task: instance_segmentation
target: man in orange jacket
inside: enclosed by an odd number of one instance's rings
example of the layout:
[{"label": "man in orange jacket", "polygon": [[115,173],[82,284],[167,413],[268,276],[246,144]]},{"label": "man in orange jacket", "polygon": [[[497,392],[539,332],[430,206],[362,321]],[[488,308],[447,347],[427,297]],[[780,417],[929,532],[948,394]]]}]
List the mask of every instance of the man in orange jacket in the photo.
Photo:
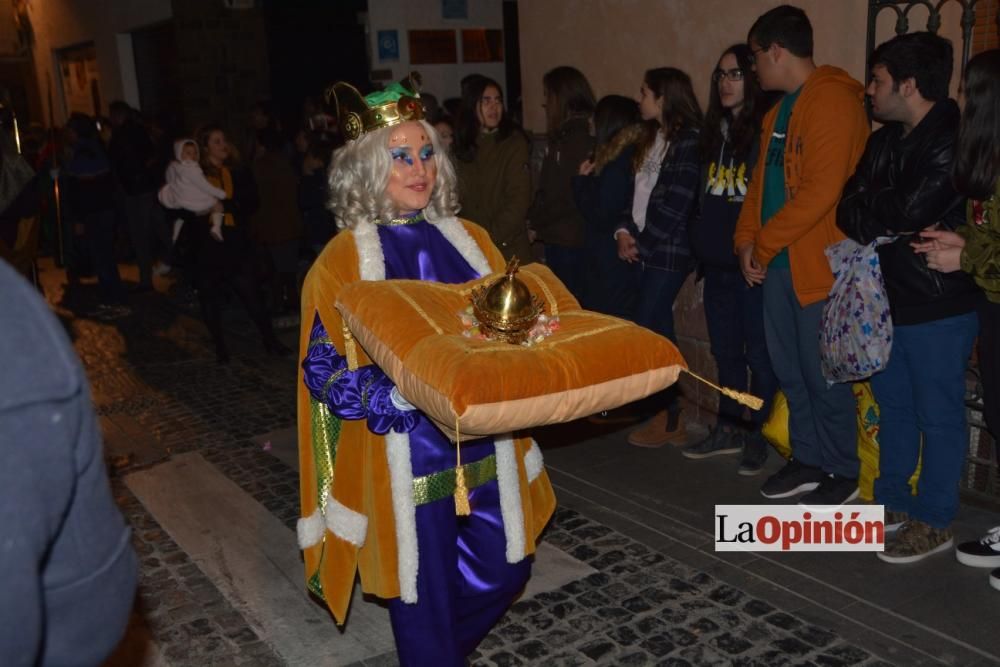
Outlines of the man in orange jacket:
[{"label": "man in orange jacket", "polygon": [[783,4],[767,12],[757,19],[747,36],[762,89],[784,92],[782,100],[764,117],[759,160],[755,168],[735,232],[734,243],[744,277],[750,285],[763,283],[765,334],[774,371],[789,403],[789,428],[793,458],[765,482],[760,491],[766,498],[789,498],[809,491],[800,501],[805,506],[838,505],[857,497],[856,407],[850,385],[839,384],[828,387],[820,369],[819,330],[823,306],[834,279],[823,251],[827,246],[844,238],[836,225],[836,204],[862,153],[870,131],[863,105],[864,87],[839,68],[814,64],[812,26],[803,10]]}]

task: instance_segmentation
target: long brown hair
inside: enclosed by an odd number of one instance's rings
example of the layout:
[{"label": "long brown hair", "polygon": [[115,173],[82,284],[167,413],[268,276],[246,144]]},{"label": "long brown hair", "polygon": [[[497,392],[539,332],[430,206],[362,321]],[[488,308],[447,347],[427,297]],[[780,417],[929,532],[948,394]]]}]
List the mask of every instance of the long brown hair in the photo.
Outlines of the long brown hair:
[{"label": "long brown hair", "polygon": [[548,71],[543,78],[543,86],[546,92],[546,111],[547,131],[551,139],[568,119],[573,117],[588,116],[594,111],[595,100],[591,87],[585,76],[578,69],[568,66],[561,66]]},{"label": "long brown hair", "polygon": [[[743,74],[744,98],[740,112],[734,118],[732,111],[723,107],[718,85],[713,75],[709,96],[709,102],[700,138],[700,148],[703,159],[707,161],[715,158],[727,138],[737,159],[743,159],[753,149],[753,144],[758,138],[763,117],[777,99],[775,95],[762,90],[753,70],[753,55],[751,49],[745,44],[733,44],[720,55],[719,64],[727,54],[731,54],[736,58],[738,68]],[[724,121],[727,127],[726,135],[722,134]],[[720,65],[718,64],[713,72],[721,72]]]},{"label": "long brown hair", "polygon": [[978,54],[969,61],[966,67],[964,82],[965,108],[962,115],[955,153],[953,172],[956,188],[967,197],[980,200],[987,200],[995,193],[1000,175],[1000,134],[997,123],[1000,116],[1000,50],[994,49]]},{"label": "long brown hair", "polygon": [[199,161],[206,176],[218,176],[218,171],[208,158],[208,143],[212,133],[219,132],[226,138],[229,153],[224,167],[231,167],[239,161],[239,155],[234,145],[229,141],[226,132],[220,123],[208,123],[201,126],[196,130],[195,135],[199,150]]},{"label": "long brown hair", "polygon": [[607,164],[616,159],[627,146],[637,143],[642,136],[642,127],[639,122],[639,111],[638,104],[630,98],[618,95],[609,95],[602,98],[596,105],[593,118],[596,136],[594,164],[594,173],[599,174]]},{"label": "long brown hair", "polygon": [[637,171],[655,140],[656,132],[662,130],[668,142],[677,131],[691,128],[700,130],[703,120],[703,115],[693,89],[691,79],[685,72],[673,67],[663,67],[648,70],[644,76],[644,83],[657,99],[663,99],[662,113],[658,123],[652,121],[646,122],[646,136],[635,155],[634,166]]}]

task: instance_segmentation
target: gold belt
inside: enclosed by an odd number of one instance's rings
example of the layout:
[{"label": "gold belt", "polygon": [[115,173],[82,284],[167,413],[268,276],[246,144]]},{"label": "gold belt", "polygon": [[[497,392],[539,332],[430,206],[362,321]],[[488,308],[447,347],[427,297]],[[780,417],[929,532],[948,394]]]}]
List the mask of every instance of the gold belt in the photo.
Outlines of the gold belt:
[{"label": "gold belt", "polygon": [[[452,468],[413,479],[413,487],[414,503],[419,506],[439,500],[454,494],[456,489],[456,469]],[[496,479],[496,459],[494,453],[482,459],[462,466],[467,488],[472,489]]]}]

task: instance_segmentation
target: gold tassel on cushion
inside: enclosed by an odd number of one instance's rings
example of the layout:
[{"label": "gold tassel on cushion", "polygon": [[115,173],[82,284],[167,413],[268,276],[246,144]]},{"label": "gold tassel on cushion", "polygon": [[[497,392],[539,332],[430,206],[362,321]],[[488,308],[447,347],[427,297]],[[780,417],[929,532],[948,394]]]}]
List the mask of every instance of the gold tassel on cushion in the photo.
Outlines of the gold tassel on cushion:
[{"label": "gold tassel on cushion", "polygon": [[348,326],[344,323],[343,328],[343,333],[345,348],[345,355],[347,359],[347,364],[348,370],[353,371],[358,370],[358,364],[356,344],[353,338],[353,336]]},{"label": "gold tassel on cushion", "polygon": [[471,514],[467,488],[464,474],[464,470],[461,464],[459,427],[459,420],[456,416],[456,461],[455,494],[454,492],[456,511],[456,515],[461,516],[467,516]]},{"label": "gold tassel on cushion", "polygon": [[763,406],[764,400],[749,393],[740,392],[730,388],[721,387],[698,375],[687,369],[681,369],[698,380],[706,384],[720,392],[724,395],[753,410],[760,410]]}]

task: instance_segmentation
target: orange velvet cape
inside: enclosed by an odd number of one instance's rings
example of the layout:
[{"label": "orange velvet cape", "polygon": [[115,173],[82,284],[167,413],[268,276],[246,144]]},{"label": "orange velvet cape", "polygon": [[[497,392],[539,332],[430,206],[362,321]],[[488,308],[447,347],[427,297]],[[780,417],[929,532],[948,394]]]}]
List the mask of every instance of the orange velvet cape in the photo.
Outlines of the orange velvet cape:
[{"label": "orange velvet cape", "polygon": [[[345,622],[356,572],[360,572],[363,591],[384,598],[400,597],[399,550],[385,437],[369,432],[365,420],[339,420],[312,398],[303,381],[301,366],[298,373],[298,423],[301,503],[300,546],[304,546],[305,575],[308,589],[325,601],[339,624]],[[338,352],[361,367],[372,363],[360,346],[346,335],[342,319],[335,306],[341,287],[361,279],[360,258],[354,232],[346,231],[336,236],[321,253],[303,284],[300,359],[305,358],[313,319],[318,314]],[[523,520],[524,554],[534,553],[536,541],[555,508],[555,498],[544,468],[529,482],[524,460],[530,449],[537,455],[537,447],[530,438],[514,439]],[[467,221],[459,221],[487,259],[492,270],[502,271],[506,262],[483,229]],[[317,543],[303,545],[303,521],[326,511],[325,526]],[[350,530],[334,532],[337,512],[357,529],[353,538]]]}]

